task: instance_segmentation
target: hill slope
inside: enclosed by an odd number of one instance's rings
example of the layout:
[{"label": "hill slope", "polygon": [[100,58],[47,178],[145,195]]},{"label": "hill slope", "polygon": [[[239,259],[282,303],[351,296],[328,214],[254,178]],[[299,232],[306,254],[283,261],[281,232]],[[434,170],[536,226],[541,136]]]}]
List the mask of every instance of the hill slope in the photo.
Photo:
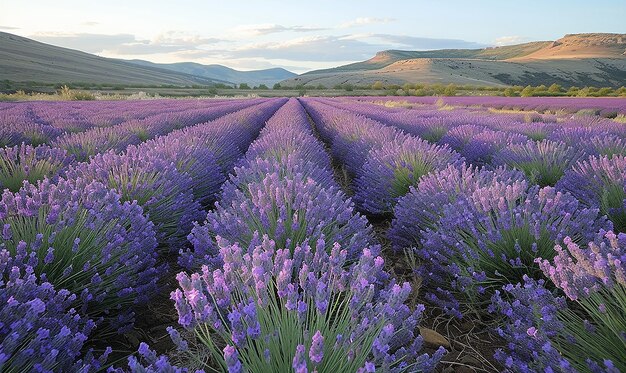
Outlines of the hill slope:
[{"label": "hill slope", "polygon": [[8,33],[0,32],[0,80],[47,82],[45,83],[77,82],[123,84],[150,84],[186,86],[196,84],[211,84],[216,80],[153,67],[140,66],[126,61],[101,57],[75,50],[50,45]]},{"label": "hill slope", "polygon": [[382,81],[388,84],[418,83],[465,84],[496,86],[519,84],[524,85],[532,85],[557,83],[563,85],[626,86],[626,34],[573,34],[555,41],[535,42],[509,46],[480,49],[466,49],[423,51],[408,51],[390,50],[377,53],[372,59],[330,69],[313,71],[280,83],[285,86],[304,85],[324,85],[328,87],[346,83],[359,85],[370,84],[376,81]]},{"label": "hill slope", "polygon": [[171,85],[179,86],[206,85],[215,83],[232,84],[247,83],[251,85],[265,84],[270,85],[297,75],[281,68],[251,71],[240,71],[219,65],[203,65],[189,62],[168,64],[161,64],[138,60],[130,61],[100,57],[92,54],[51,45],[8,33],[0,32],[0,80],[7,80],[19,82],[32,81],[50,83],[70,83],[74,82],[122,84]]},{"label": "hill slope", "polygon": [[159,64],[141,60],[132,60],[131,62],[143,66],[155,67],[211,79],[222,80],[238,84],[245,83],[256,86],[260,84],[264,84],[270,87],[274,84],[283,80],[294,77],[298,75],[282,68],[277,68],[249,71],[239,71],[225,66],[214,64],[210,65],[206,65],[190,62],[186,62],[167,64]]}]

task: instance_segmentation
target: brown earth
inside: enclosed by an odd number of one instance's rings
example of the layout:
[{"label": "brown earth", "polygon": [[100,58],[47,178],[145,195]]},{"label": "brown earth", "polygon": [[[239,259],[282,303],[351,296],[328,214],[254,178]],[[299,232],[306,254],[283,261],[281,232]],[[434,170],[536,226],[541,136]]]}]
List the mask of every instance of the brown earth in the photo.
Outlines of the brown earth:
[{"label": "brown earth", "polygon": [[470,50],[406,51],[389,50],[377,53],[372,59],[332,69],[314,71],[280,82],[284,86],[293,86],[302,84],[311,86],[320,84],[330,87],[340,84],[366,85],[379,81],[388,84],[421,83],[462,84],[490,86],[557,84],[568,86],[609,86],[618,87],[626,84],[626,34],[576,34],[566,36],[554,42],[535,42],[509,46]]}]

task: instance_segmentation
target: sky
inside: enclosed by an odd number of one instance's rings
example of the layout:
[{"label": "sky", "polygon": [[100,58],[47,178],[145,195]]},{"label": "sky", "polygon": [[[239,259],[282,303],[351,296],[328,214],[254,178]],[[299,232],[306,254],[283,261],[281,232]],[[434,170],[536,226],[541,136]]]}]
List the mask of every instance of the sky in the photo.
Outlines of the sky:
[{"label": "sky", "polygon": [[240,70],[248,70],[281,67],[297,73],[360,61],[373,57],[377,51],[389,49],[418,50],[453,48],[480,48],[543,40],[554,40],[571,33],[598,32],[626,33],[626,0],[594,0],[492,1],[466,0],[400,1],[386,0],[258,1],[248,0],[194,1],[124,0],[92,1],[58,0],[52,1],[0,0],[0,30],[44,42],[113,58],[140,59],[161,63],[188,62],[225,65]]}]

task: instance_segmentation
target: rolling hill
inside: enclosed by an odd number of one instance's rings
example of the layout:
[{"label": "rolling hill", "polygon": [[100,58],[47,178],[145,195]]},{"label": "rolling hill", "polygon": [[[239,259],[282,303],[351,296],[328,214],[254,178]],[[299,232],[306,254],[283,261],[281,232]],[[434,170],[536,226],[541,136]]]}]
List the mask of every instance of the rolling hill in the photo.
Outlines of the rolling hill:
[{"label": "rolling hill", "polygon": [[131,60],[132,63],[144,66],[159,68],[206,78],[226,81],[237,84],[246,83],[252,86],[256,86],[264,84],[270,87],[277,82],[297,76],[298,75],[282,68],[276,68],[260,70],[246,71],[241,71],[217,64],[206,65],[190,62],[186,62],[167,64],[159,64],[141,60]]},{"label": "rolling hill", "polygon": [[192,63],[159,64],[136,60],[131,61],[107,58],[71,49],[55,46],[5,32],[0,32],[0,80],[8,80],[16,82],[25,82],[30,81],[46,83],[90,83],[164,85],[184,86],[195,85],[208,85],[217,83],[232,84],[247,83],[251,85],[265,84],[270,85],[296,75],[284,69],[272,69],[252,71],[239,71],[220,65],[204,65]]},{"label": "rolling hill", "polygon": [[508,46],[479,49],[456,49],[425,51],[412,51],[390,50],[379,52],[372,59],[330,69],[312,71],[282,82],[284,86],[306,85],[313,86],[322,85],[330,87],[340,84],[364,85],[379,81],[389,84],[419,83],[464,84],[492,86],[550,84],[555,83],[567,86],[619,86],[626,85],[626,34],[602,34],[596,33],[567,35],[556,41],[544,41]]}]

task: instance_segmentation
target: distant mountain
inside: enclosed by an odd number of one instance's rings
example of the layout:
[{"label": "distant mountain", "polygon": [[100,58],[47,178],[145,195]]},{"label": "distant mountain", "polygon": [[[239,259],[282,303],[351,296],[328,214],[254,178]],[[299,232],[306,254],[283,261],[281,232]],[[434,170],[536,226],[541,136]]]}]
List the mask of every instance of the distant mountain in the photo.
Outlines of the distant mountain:
[{"label": "distant mountain", "polygon": [[261,70],[245,71],[240,71],[221,65],[214,64],[206,65],[190,62],[186,62],[167,64],[159,64],[142,60],[131,60],[131,62],[139,65],[165,69],[181,73],[213,79],[222,80],[238,84],[242,83],[246,83],[252,86],[257,86],[261,84],[265,84],[269,87],[283,80],[297,76],[298,75],[282,68],[274,68]]},{"label": "distant mountain", "polygon": [[174,72],[161,68],[142,66],[122,60],[106,58],[75,50],[50,45],[12,34],[0,32],[0,80],[45,82],[46,83],[69,83],[76,82],[122,84],[172,85],[183,86],[196,84],[203,85],[215,83],[215,79]]},{"label": "distant mountain", "polygon": [[281,68],[251,71],[239,71],[220,65],[203,65],[191,62],[168,64],[160,64],[139,60],[126,60],[106,58],[75,50],[51,45],[8,33],[0,32],[0,79],[21,82],[30,81],[48,83],[76,83],[80,82],[93,83],[125,84],[168,85],[182,86],[195,85],[208,85],[216,83],[229,84],[247,83],[252,86],[262,84],[270,86],[275,83],[297,75]]},{"label": "distant mountain", "polygon": [[379,52],[371,59],[364,61],[329,69],[312,71],[282,82],[283,86],[307,85],[312,86],[323,85],[329,87],[339,84],[349,84],[362,85],[380,81],[389,84],[419,83],[464,84],[490,86],[551,84],[556,83],[566,86],[619,86],[626,85],[626,34],[609,34],[595,33],[567,35],[556,41],[544,41],[508,46],[479,49],[456,49],[425,51],[412,51],[390,50]]}]

